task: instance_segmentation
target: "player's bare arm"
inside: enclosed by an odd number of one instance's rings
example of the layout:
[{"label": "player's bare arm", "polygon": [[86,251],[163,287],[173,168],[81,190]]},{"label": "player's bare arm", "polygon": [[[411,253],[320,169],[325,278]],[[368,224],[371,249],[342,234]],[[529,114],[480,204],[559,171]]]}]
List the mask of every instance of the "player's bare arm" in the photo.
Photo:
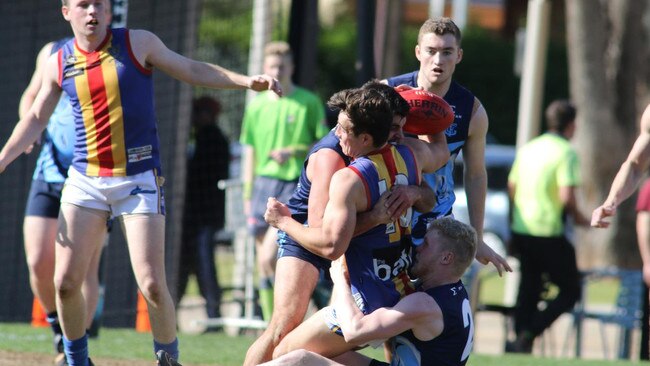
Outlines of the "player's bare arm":
[{"label": "player's bare arm", "polygon": [[48,60],[45,67],[42,84],[34,102],[26,114],[17,124],[8,140],[0,153],[0,173],[4,171],[8,164],[14,160],[30,146],[38,137],[46,127],[50,117],[56,107],[62,91],[58,85],[56,78],[58,74],[58,63],[54,54]]},{"label": "player's bare arm", "polygon": [[479,105],[475,107],[475,111],[470,123],[467,141],[463,148],[464,174],[465,189],[467,196],[470,224],[477,231],[478,242],[482,241],[483,224],[487,186],[487,174],[484,160],[485,152],[486,136],[488,128],[488,119],[486,111],[476,99],[475,101]]},{"label": "player's bare arm", "polygon": [[309,194],[308,217],[308,222],[310,227],[321,227],[323,215],[327,204],[329,200],[329,191],[331,179],[335,173],[345,167],[345,163],[341,157],[333,150],[329,149],[321,149],[309,157],[309,161],[306,170],[307,176],[311,183],[311,188]]},{"label": "player's bare arm", "polygon": [[423,135],[419,136],[420,140],[426,142],[425,146],[429,149],[431,156],[430,154],[432,160],[430,164],[435,167],[434,171],[445,165],[448,161],[450,157],[450,153],[448,148],[446,139],[444,131],[431,135]]},{"label": "player's bare arm", "polygon": [[244,89],[248,88],[256,91],[271,90],[280,95],[282,94],[279,82],[267,75],[245,76],[226,69],[220,66],[193,60],[170,50],[164,44],[155,34],[145,30],[130,30],[129,35],[135,57],[140,64],[147,68],[156,67],[175,78],[193,85],[223,89]]},{"label": "player's bare arm", "polygon": [[350,288],[345,265],[344,256],[333,262],[330,272],[334,285],[335,301],[333,305],[336,310],[337,318],[343,331],[346,342],[359,345],[378,340],[387,339],[410,329],[416,333],[421,340],[429,340],[434,338],[442,332],[444,326],[441,309],[433,298],[425,293],[419,292],[408,295],[401,300],[393,307],[380,308],[369,314],[365,315],[361,312],[354,301]]},{"label": "player's bare arm", "polygon": [[628,156],[616,175],[612,184],[608,195],[603,204],[595,209],[592,214],[591,226],[601,228],[605,228],[609,226],[610,222],[605,219],[616,214],[616,209],[621,202],[630,197],[637,187],[643,175],[648,169],[650,165],[650,105],[648,105],[645,110],[641,118],[640,125],[640,133],[635,142]]},{"label": "player's bare arm", "polygon": [[42,84],[44,68],[50,55],[53,44],[52,42],[48,43],[40,50],[36,60],[36,64],[34,72],[27,87],[21,97],[19,105],[19,117],[23,118],[31,107],[40,89]]},{"label": "player's bare arm", "polygon": [[[440,134],[426,136],[427,138],[431,137],[435,139],[438,135],[442,134],[442,140],[438,140],[437,142],[428,142],[416,138],[406,137],[402,139],[401,143],[410,147],[414,154],[423,173],[432,173],[434,172],[446,164],[449,158],[449,153],[444,133],[438,133]],[[439,145],[445,148],[443,153],[443,149],[438,149]],[[440,150],[440,152],[436,154],[435,150]]]},{"label": "player's bare arm", "polygon": [[345,253],[352,237],[356,223],[356,213],[367,208],[365,189],[359,177],[351,169],[342,169],[333,175],[329,193],[330,199],[325,210],[321,228],[306,227],[292,218],[286,206],[270,197],[264,219],[271,225],[286,232],[306,249],[322,257],[333,260]]},{"label": "player's bare arm", "polygon": [[476,230],[479,244],[477,248],[476,259],[483,264],[492,263],[501,277],[504,270],[511,272],[512,270],[510,266],[506,260],[491,249],[483,240],[483,225],[485,209],[485,203],[487,187],[487,174],[484,161],[486,138],[489,123],[487,113],[478,99],[475,99],[475,111],[470,123],[469,131],[467,140],[463,149],[464,167],[464,179],[468,205],[469,217],[471,226]]}]

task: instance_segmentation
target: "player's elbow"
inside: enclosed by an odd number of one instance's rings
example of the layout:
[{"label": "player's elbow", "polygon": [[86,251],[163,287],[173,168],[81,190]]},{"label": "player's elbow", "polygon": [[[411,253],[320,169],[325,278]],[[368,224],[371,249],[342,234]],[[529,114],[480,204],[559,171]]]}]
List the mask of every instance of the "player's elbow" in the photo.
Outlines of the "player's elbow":
[{"label": "player's elbow", "polygon": [[346,343],[353,345],[359,345],[367,342],[368,340],[360,329],[355,322],[350,326],[349,326],[343,330],[343,335]]},{"label": "player's elbow", "polygon": [[337,244],[333,242],[327,245],[322,251],[322,256],[329,260],[335,260],[345,253],[345,249],[341,248],[339,245],[335,245]]}]

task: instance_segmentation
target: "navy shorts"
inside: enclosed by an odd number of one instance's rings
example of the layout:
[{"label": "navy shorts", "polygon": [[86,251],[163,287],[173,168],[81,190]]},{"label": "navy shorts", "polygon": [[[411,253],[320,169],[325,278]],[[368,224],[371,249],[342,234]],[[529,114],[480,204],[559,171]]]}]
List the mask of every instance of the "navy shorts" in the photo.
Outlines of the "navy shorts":
[{"label": "navy shorts", "polygon": [[278,251],[277,258],[288,257],[294,257],[310,263],[320,270],[327,272],[331,266],[331,261],[325,258],[319,256],[309,251],[299,244],[283,231],[279,230],[278,233],[278,243],[279,247]]},{"label": "navy shorts", "polygon": [[59,214],[61,194],[64,184],[65,183],[50,183],[37,179],[32,180],[32,181],[26,206],[25,216],[32,216],[52,218],[57,219]]},{"label": "navy shorts", "polygon": [[274,197],[281,202],[286,204],[289,200],[296,189],[297,181],[285,181],[262,176],[257,176],[255,180],[251,200],[251,217],[248,218],[248,229],[251,235],[258,236],[263,234],[267,230],[269,226],[264,219],[264,214],[266,210],[268,198]]}]

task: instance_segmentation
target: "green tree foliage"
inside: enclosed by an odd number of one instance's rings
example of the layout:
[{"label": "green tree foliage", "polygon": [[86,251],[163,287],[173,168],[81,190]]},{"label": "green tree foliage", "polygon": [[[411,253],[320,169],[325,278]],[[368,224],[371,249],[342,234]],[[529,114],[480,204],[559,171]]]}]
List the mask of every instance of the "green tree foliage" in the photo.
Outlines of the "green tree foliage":
[{"label": "green tree foliage", "polygon": [[[460,83],[472,90],[485,106],[490,118],[490,133],[499,143],[514,144],[516,140],[516,133],[520,79],[514,73],[514,41],[504,39],[479,28],[469,28],[464,32],[463,39],[464,58],[457,68],[454,76]],[[321,29],[318,53],[317,93],[325,100],[336,91],[354,86],[355,74],[356,40],[357,32],[355,19],[352,15],[339,18],[333,27]],[[546,80],[543,106],[555,98],[568,98],[568,74],[566,48],[562,42],[552,42],[548,49]],[[399,74],[415,70],[419,65],[414,53],[419,25],[403,25],[402,30],[401,63]],[[391,75],[379,75],[383,78]]]},{"label": "green tree foliage", "polygon": [[[464,58],[456,68],[455,79],[475,93],[487,110],[490,120],[490,134],[500,143],[515,144],[520,80],[513,72],[515,46],[514,41],[505,39],[480,28],[470,27],[464,32],[463,39]],[[199,27],[199,51],[205,60],[216,62],[245,74],[252,27],[252,0],[205,0]],[[324,101],[337,91],[355,86],[355,62],[357,50],[357,23],[353,13],[338,18],[333,26],[321,26],[317,52],[316,92]],[[568,72],[566,50],[563,42],[552,41],[548,50],[543,106],[555,98],[568,98]],[[413,53],[420,24],[404,24],[401,30],[402,44],[399,51],[401,63],[399,73],[408,72],[418,68],[418,62]],[[272,39],[286,39],[288,30],[288,9],[280,9],[275,16]],[[226,111],[225,119],[233,125],[231,134],[238,134],[237,127],[241,113]],[[233,100],[234,105],[243,108],[243,100]],[[378,75],[381,79],[391,75]]]}]

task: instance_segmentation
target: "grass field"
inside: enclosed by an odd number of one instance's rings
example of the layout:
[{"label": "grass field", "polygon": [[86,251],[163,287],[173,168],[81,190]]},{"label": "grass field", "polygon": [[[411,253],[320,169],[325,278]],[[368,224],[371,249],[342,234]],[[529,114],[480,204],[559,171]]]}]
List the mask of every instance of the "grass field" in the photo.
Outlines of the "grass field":
[{"label": "grass field", "polygon": [[[179,334],[183,363],[187,366],[211,365],[226,366],[241,366],[246,350],[253,340],[251,336],[230,337],[222,333],[207,333],[199,335]],[[91,357],[104,362],[96,362],[97,366],[106,365],[140,366],[153,364],[151,352],[151,336],[128,329],[110,329],[102,328],[98,339],[91,339],[90,344]],[[24,361],[15,363],[6,363],[0,358],[0,365],[20,365],[24,366],[39,365],[38,360],[47,360],[52,357],[49,329],[33,328],[25,324],[0,324],[0,351],[12,351],[12,357],[24,356]],[[585,360],[543,358],[511,355],[493,356],[473,354],[467,364],[469,366],[580,366],[628,365],[639,364],[638,362],[589,361]],[[369,355],[380,357],[380,353],[374,349]]]},{"label": "grass field", "polygon": [[[254,340],[253,336],[230,337],[223,333],[210,332],[203,334],[194,334],[180,333],[181,358],[185,366],[236,366],[241,365],[247,349]],[[99,338],[90,340],[90,353],[97,365],[114,366],[138,366],[153,365],[152,354],[152,339],[150,334],[138,333],[130,329],[114,329],[102,328]],[[50,365],[53,356],[49,329],[33,328],[26,324],[0,323],[0,366],[13,366]],[[640,364],[631,362],[601,361],[547,358],[529,356],[472,354],[467,366],[556,366],[560,365],[575,366],[624,365]],[[496,276],[488,276],[481,284],[481,301],[499,303],[503,298],[504,279]],[[597,303],[613,303],[617,289],[617,284],[613,282],[605,282],[588,289],[587,301]],[[228,285],[231,280],[230,276],[233,259],[228,250],[220,250],[217,258],[220,281],[223,285]],[[188,295],[196,295],[198,292],[195,281],[191,281],[188,288]],[[364,350],[365,354],[382,359],[382,353],[378,350]]]}]

